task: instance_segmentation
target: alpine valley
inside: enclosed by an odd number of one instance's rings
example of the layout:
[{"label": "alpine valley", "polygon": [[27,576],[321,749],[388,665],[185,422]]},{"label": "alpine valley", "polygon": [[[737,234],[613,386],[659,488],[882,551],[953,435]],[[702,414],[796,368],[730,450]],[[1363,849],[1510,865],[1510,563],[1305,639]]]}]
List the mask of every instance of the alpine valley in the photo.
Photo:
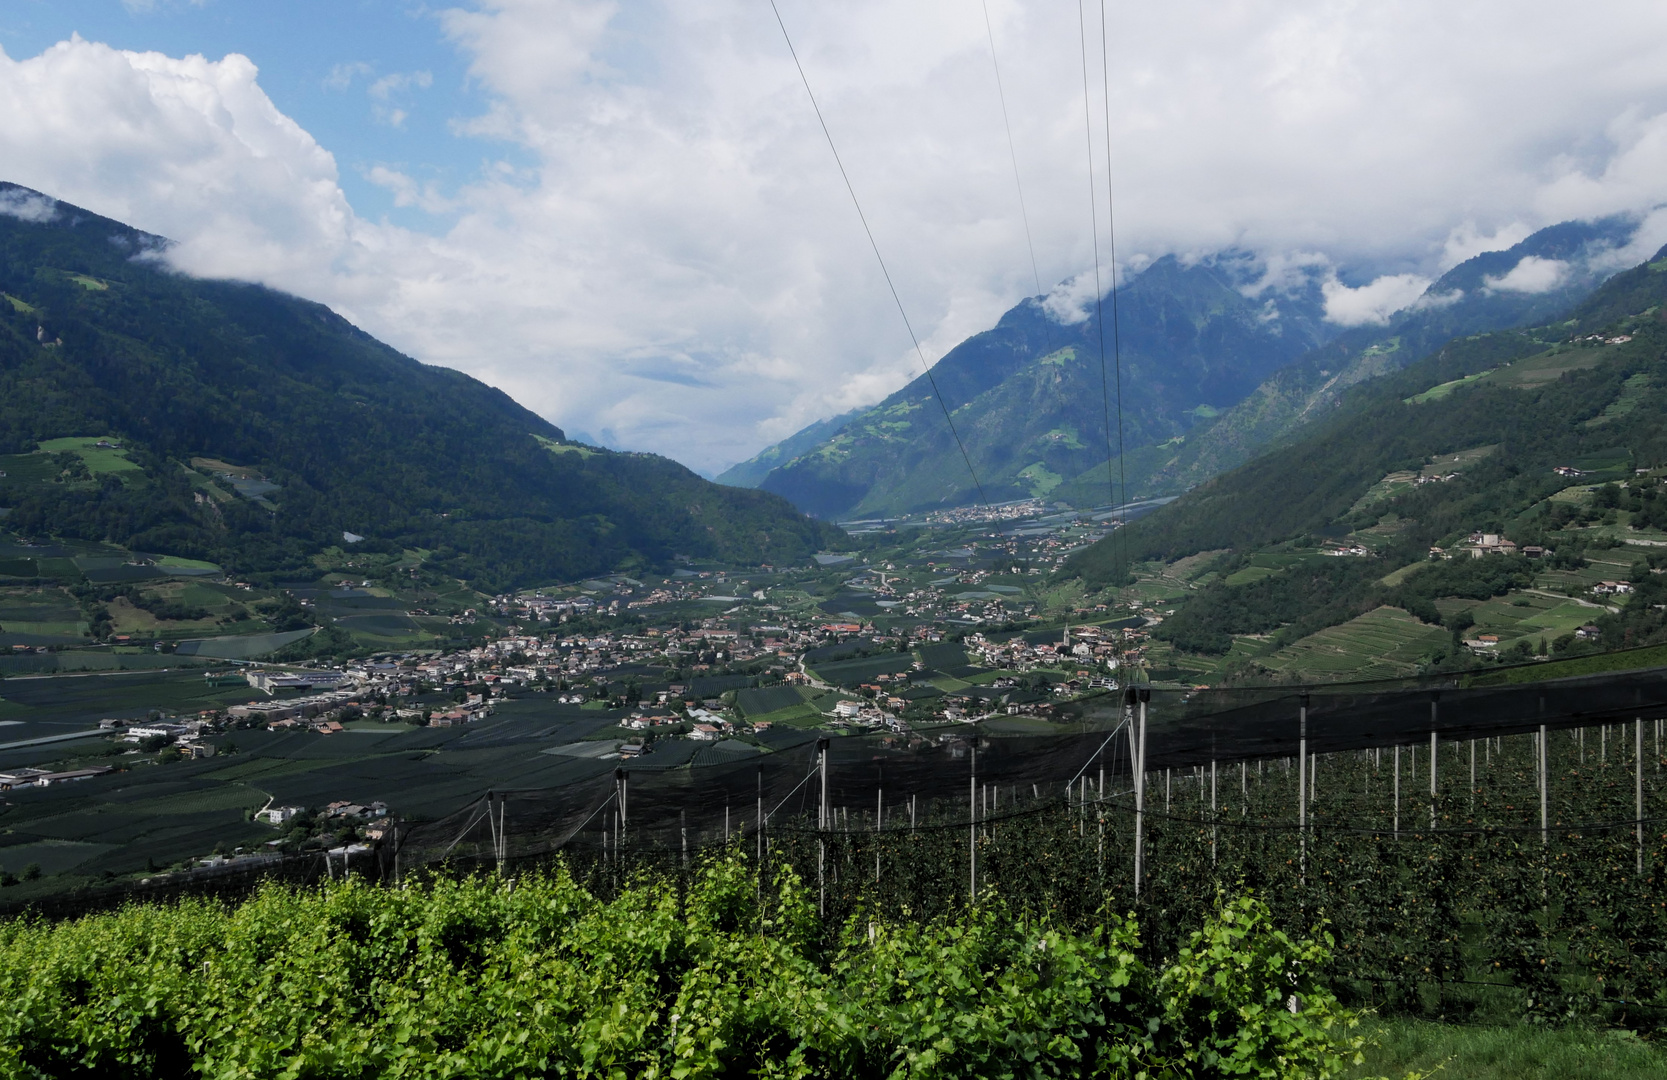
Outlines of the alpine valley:
[{"label": "alpine valley", "polygon": [[[1539,323],[1577,303],[1617,268],[1613,254],[1633,236],[1635,221],[1616,218],[1549,226],[1506,250],[1478,254],[1449,270],[1415,303],[1380,324],[1345,329],[1325,320],[1324,282],[1308,271],[1277,273],[1247,253],[1230,252],[1195,260],[1159,258],[1103,302],[1073,309],[1053,299],[1030,297],[1006,313],[994,328],[955,346],[932,370],[870,408],[819,422],[720,475],[720,481],[782,494],[808,513],[825,518],[871,517],[1038,496],[1080,507],[1180,493],[1280,443],[1333,410],[1349,387],[1400,370],[1455,337]],[[1539,279],[1522,288],[1509,275],[1519,267],[1540,269]],[[1127,484],[1120,496],[1110,478]]]}]

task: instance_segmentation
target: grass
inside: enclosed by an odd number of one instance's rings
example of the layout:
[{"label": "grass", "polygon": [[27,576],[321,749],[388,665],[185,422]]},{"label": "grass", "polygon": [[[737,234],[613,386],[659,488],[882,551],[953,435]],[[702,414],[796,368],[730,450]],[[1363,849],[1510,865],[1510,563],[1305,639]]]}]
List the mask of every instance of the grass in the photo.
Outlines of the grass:
[{"label": "grass", "polygon": [[1577,348],[1547,352],[1494,369],[1483,376],[1487,381],[1514,388],[1532,389],[1555,381],[1568,372],[1595,367],[1611,354],[1603,349]]},{"label": "grass", "polygon": [[1546,1026],[1468,1027],[1420,1021],[1399,1020],[1368,1022],[1368,1028],[1375,1028],[1379,1046],[1367,1054],[1365,1063],[1345,1075],[1353,1080],[1382,1076],[1434,1076],[1442,1080],[1657,1080],[1667,1074],[1667,1052],[1629,1032]]},{"label": "grass", "polygon": [[1419,394],[1403,399],[1403,404],[1421,404],[1443,399],[1460,387],[1480,380],[1493,372],[1491,368],[1489,371],[1471,375],[1437,385]]},{"label": "grass", "polygon": [[1448,638],[1447,630],[1425,624],[1398,608],[1380,607],[1347,622],[1312,634],[1264,659],[1262,663],[1271,669],[1327,679],[1364,679],[1403,676],[1415,672],[1418,661]]},{"label": "grass", "polygon": [[92,474],[96,475],[136,471],[141,471],[141,467],[127,458],[127,450],[118,448],[98,448],[96,443],[107,440],[100,437],[68,437],[44,441],[38,444],[41,454],[72,452],[79,456]]},{"label": "grass", "polygon": [[1662,666],[1667,666],[1667,644],[1636,649],[1615,651],[1543,663],[1467,677],[1465,686],[1481,686],[1510,684]]}]

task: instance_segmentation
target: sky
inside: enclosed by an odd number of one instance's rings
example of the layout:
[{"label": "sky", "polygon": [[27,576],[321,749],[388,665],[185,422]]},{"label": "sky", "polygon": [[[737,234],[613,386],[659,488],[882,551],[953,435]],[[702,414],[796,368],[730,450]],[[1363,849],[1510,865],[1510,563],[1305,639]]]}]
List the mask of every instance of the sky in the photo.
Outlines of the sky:
[{"label": "sky", "polygon": [[[1150,4],[1015,0],[776,0],[861,210],[859,217],[768,0],[475,0],[454,6],[399,0],[8,0],[0,5],[0,176],[178,241],[171,257],[187,272],[261,281],[322,302],[415,358],[460,369],[500,387],[579,438],[665,454],[710,475],[818,419],[878,400],[1024,297],[1046,291],[1063,319],[1091,298],[1094,255],[1129,276],[1158,256],[1244,249],[1264,260],[1268,283],[1318,276],[1338,326],[1384,319],[1457,261],[1567,218],[1633,213],[1644,226],[1617,266],[1667,243],[1667,5],[1655,2],[1187,0]],[[1558,269],[1528,264],[1500,277],[1499,288],[1550,288]]]}]

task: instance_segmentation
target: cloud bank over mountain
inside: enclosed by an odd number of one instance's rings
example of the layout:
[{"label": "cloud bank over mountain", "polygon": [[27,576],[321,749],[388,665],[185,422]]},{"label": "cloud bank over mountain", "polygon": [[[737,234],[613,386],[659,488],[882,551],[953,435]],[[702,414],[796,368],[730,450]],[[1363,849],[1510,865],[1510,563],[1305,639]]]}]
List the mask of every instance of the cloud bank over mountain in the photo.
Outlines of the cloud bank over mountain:
[{"label": "cloud bank over mountain", "polygon": [[[451,137],[478,145],[483,164],[471,183],[440,190],[409,162],[382,162],[370,178],[435,218],[427,232],[359,216],[343,192],[335,156],[273,102],[257,65],[261,42],[220,58],[135,52],[73,37],[34,57],[0,56],[0,158],[7,178],[179,240],[172,257],[191,272],[256,279],[318,299],[421,359],[455,366],[500,386],[557,423],[716,470],[820,417],[883,398],[919,368],[774,22],[753,3],[481,2],[432,17],[492,100],[485,111],[453,117]],[[1554,221],[1622,212],[1648,217],[1635,248],[1667,241],[1667,98],[1667,8],[1642,2],[1352,5],[1264,0],[1179,3],[1113,10],[1106,30],[1117,251],[1123,273],[1162,255],[1237,249],[1327,281],[1327,316],[1344,325],[1380,322],[1449,266]],[[980,10],[962,3],[820,5],[784,0],[782,12],[929,360],[1036,290]],[[1040,281],[1062,318],[1092,302],[1093,237],[1077,19],[1069,6],[990,2]],[[1088,8],[1089,83],[1101,278],[1110,284],[1098,9]],[[386,124],[404,124],[421,72],[383,87]],[[1519,265],[1489,287],[1530,291],[1554,286],[1553,267]]]}]

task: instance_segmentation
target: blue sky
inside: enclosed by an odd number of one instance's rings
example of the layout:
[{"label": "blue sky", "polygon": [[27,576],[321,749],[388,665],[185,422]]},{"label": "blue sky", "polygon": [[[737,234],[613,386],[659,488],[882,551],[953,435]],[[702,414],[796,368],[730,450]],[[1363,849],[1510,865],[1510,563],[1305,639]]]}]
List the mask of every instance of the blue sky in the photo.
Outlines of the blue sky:
[{"label": "blue sky", "polygon": [[[0,176],[177,240],[171,258],[186,272],[261,281],[320,301],[414,357],[475,374],[569,430],[716,472],[819,419],[879,400],[919,373],[918,363],[768,5],[758,0],[153,0],[5,0],[0,22]],[[1639,257],[1667,240],[1667,7],[1658,0],[1408,0],[1376,5],[1317,0],[1183,0],[1108,5],[1103,51],[1094,0],[1084,44],[1074,4],[1037,0],[777,0],[929,362],[1034,291],[1030,256],[1066,311],[1092,292],[1093,206],[1103,206],[1108,142],[1117,186],[1118,251],[1127,274],[1160,255],[1246,250],[1264,262],[1267,288],[1317,279],[1339,325],[1381,321],[1454,263],[1561,220],[1621,213],[1640,218]],[[991,60],[997,50],[1029,217],[1022,215]],[[1085,170],[1085,121],[1097,172]]]},{"label": "blue sky", "polygon": [[0,45],[14,60],[32,56],[74,34],[125,50],[154,51],[177,57],[197,53],[215,60],[231,52],[246,54],[260,69],[260,85],[276,104],[337,157],[342,187],[357,213],[426,232],[443,232],[451,215],[395,206],[391,192],[364,179],[371,167],[388,164],[450,192],[479,175],[484,160],[530,164],[518,147],[508,141],[453,134],[452,124],[484,111],[488,97],[468,74],[468,60],[445,35],[435,6],[394,0],[210,0],[203,4],[174,0],[124,4],[118,0],[9,0],[0,7]]}]

